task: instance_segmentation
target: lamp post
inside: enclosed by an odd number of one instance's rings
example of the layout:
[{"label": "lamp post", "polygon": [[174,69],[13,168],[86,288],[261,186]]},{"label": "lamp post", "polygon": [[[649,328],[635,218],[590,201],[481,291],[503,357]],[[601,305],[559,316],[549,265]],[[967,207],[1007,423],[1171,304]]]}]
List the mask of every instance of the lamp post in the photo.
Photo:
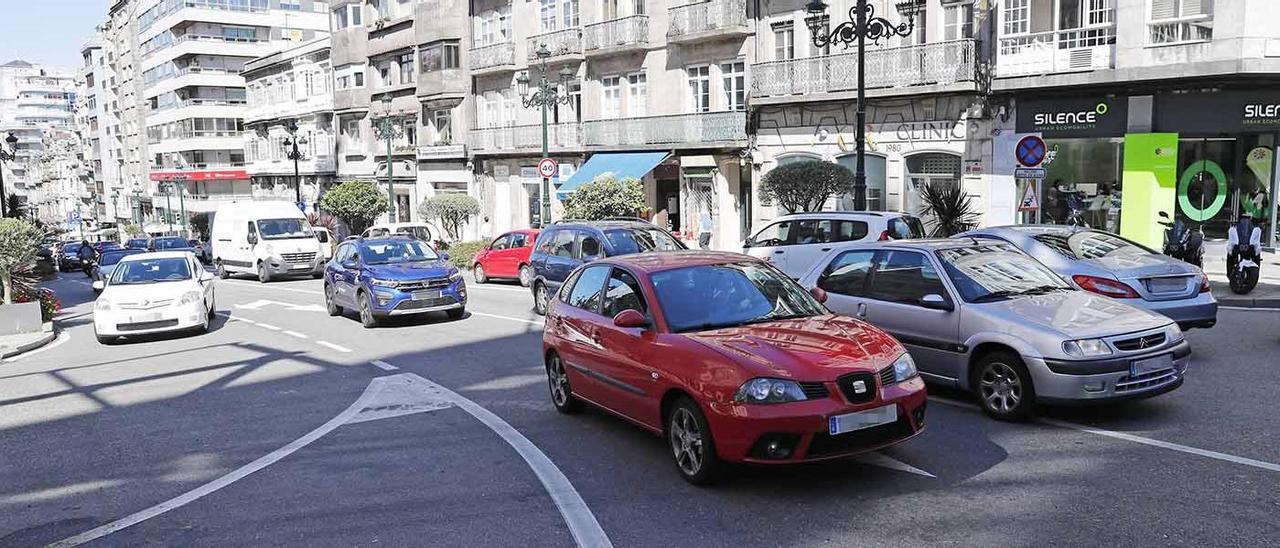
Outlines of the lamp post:
[{"label": "lamp post", "polygon": [[299,161],[305,157],[299,149],[299,144],[304,145],[308,143],[307,138],[297,136],[298,127],[295,120],[291,119],[285,129],[289,132],[289,137],[283,141],[286,157],[293,161],[295,178],[295,199],[301,208],[303,203],[301,195],[301,182],[299,170]]},{"label": "lamp post", "polygon": [[136,209],[136,213],[134,213],[134,223],[140,228],[144,223],[141,196],[141,190],[135,185],[132,193],[134,205]]},{"label": "lamp post", "polygon": [[119,220],[121,218],[118,211],[118,203],[120,195],[120,191],[118,188],[111,191],[112,203],[112,217],[118,228],[120,224]]},{"label": "lamp post", "polygon": [[849,20],[842,22],[833,29],[825,29],[830,19],[826,14],[827,5],[821,0],[811,0],[806,6],[807,16],[805,20],[813,38],[814,45],[821,49],[834,43],[841,44],[846,48],[856,44],[857,57],[856,166],[854,192],[854,210],[866,210],[865,138],[866,124],[865,91],[865,42],[869,37],[876,45],[883,39],[895,36],[909,36],[914,29],[915,5],[916,0],[912,0],[906,11],[907,22],[895,25],[882,17],[875,16],[874,7],[865,0],[856,0],[855,5],[849,9]]},{"label": "lamp post", "polygon": [[[574,75],[573,71],[566,65],[559,73],[559,82],[547,80],[547,60],[552,54],[546,44],[541,44],[535,53],[540,63],[540,73],[536,91],[530,96],[529,91],[530,78],[527,71],[522,72],[515,78],[524,108],[536,106],[541,107],[542,153],[542,158],[548,158],[548,107],[560,104],[569,104],[573,97],[567,93],[567,85]],[[549,223],[551,215],[550,198],[550,179],[543,176],[541,190],[541,223],[544,227]],[[563,85],[566,89],[566,93],[561,93],[558,89]]]},{"label": "lamp post", "polygon": [[7,207],[8,203],[4,194],[3,165],[3,161],[14,161],[16,157],[16,144],[19,139],[10,132],[4,140],[12,151],[6,152],[3,146],[0,146],[0,218],[7,216]]},{"label": "lamp post", "polygon": [[185,238],[187,235],[186,224],[187,220],[185,211],[184,198],[186,188],[186,184],[190,177],[180,171],[182,167],[178,167],[179,171],[169,183],[170,189],[177,191],[179,199],[180,209],[180,214],[178,219],[180,230],[180,235]]},{"label": "lamp post", "polygon": [[403,135],[403,131],[399,124],[400,117],[391,113],[392,99],[390,93],[385,93],[380,101],[384,108],[384,115],[376,121],[373,127],[377,139],[385,140],[386,144],[387,183],[389,203],[388,219],[390,223],[396,223],[397,203],[396,196],[394,192],[393,173],[393,161],[392,157],[393,147],[393,140],[397,139]]},{"label": "lamp post", "polygon": [[172,186],[171,182],[164,182],[159,185],[159,190],[166,196],[165,221],[166,229],[170,228],[173,223],[173,215],[171,209],[171,200]]}]

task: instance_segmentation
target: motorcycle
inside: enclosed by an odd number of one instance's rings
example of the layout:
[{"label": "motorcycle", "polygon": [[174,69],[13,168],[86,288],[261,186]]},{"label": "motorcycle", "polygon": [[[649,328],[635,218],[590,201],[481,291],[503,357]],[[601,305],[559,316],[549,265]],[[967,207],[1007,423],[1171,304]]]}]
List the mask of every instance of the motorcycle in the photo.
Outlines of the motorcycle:
[{"label": "motorcycle", "polygon": [[1235,294],[1247,294],[1254,289],[1259,279],[1261,259],[1261,228],[1254,225],[1251,216],[1243,215],[1229,232],[1228,237],[1227,272],[1230,288]]},{"label": "motorcycle", "polygon": [[94,270],[96,266],[97,262],[95,259],[82,259],[81,264],[82,269],[85,275],[90,278],[94,278]]},{"label": "motorcycle", "polygon": [[1170,217],[1167,213],[1160,211],[1157,216],[1167,220],[1158,223],[1166,227],[1164,234],[1163,254],[1182,260],[1198,267],[1203,267],[1203,246],[1204,236],[1202,227],[1197,224],[1190,226],[1179,219],[1169,221]]}]

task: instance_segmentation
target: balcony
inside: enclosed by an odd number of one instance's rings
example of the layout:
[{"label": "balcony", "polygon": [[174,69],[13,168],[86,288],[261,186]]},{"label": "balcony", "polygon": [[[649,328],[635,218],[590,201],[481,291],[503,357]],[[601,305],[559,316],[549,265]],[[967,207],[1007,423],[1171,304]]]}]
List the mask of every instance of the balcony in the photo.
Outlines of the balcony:
[{"label": "balcony", "polygon": [[669,8],[669,25],[667,33],[668,41],[673,43],[688,42],[714,37],[721,38],[748,35],[750,30],[746,9],[746,0],[709,0]]},{"label": "balcony", "polygon": [[418,146],[417,157],[418,161],[435,160],[465,159],[467,154],[467,147],[463,144],[436,144],[432,145]]},{"label": "balcony", "polygon": [[546,45],[551,52],[550,59],[565,58],[581,58],[583,53],[582,40],[582,33],[580,28],[574,27],[566,29],[529,37],[527,43],[528,60],[532,62],[537,60],[536,52],[541,45]]},{"label": "balcony", "polygon": [[586,55],[602,55],[637,49],[642,49],[647,46],[649,32],[648,15],[635,15],[588,25],[583,28],[583,45]]},{"label": "balcony", "polygon": [[1115,25],[1097,27],[1052,31],[1013,36],[999,37],[999,50],[996,62],[996,76],[1005,77],[1086,71],[1114,68],[1115,54]]},{"label": "balcony", "polygon": [[[473,152],[493,154],[507,152],[529,152],[540,151],[542,144],[542,125],[528,125],[473,129],[468,132],[468,141]],[[577,123],[548,124],[548,143],[550,149],[580,149],[582,145],[582,126]]]},{"label": "balcony", "polygon": [[515,70],[515,44],[511,42],[501,42],[471,49],[468,54],[471,72],[477,74],[489,74]]},{"label": "balcony", "polygon": [[584,142],[587,146],[600,147],[621,147],[659,145],[680,147],[685,146],[692,147],[712,144],[741,145],[746,142],[746,113],[742,111],[715,112],[588,121],[583,123]]},{"label": "balcony", "polygon": [[[866,52],[866,89],[897,88],[927,85],[949,85],[975,81],[975,39],[965,39],[921,45],[871,49]],[[752,64],[752,96],[760,98],[818,93],[836,93],[857,90],[857,53],[843,53],[832,55]]]}]

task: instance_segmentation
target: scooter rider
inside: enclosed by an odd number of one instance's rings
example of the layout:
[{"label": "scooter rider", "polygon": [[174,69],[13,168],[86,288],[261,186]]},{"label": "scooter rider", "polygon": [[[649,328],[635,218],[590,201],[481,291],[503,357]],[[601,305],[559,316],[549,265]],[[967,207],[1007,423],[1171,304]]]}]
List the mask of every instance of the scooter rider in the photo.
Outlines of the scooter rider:
[{"label": "scooter rider", "polygon": [[87,274],[91,272],[93,263],[97,260],[97,252],[87,240],[82,240],[81,246],[77,252],[82,267]]}]

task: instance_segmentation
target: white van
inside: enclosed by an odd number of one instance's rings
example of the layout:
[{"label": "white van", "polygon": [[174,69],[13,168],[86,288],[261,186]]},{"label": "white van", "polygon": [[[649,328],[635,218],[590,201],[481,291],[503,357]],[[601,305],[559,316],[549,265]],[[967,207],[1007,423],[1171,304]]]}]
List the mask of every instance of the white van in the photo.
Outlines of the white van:
[{"label": "white van", "polygon": [[322,277],[325,260],[321,246],[304,214],[292,202],[274,201],[270,202],[237,202],[220,205],[214,216],[212,226],[213,263],[220,277],[224,279],[234,273],[256,274],[260,281],[265,283],[276,277],[304,275]]}]

